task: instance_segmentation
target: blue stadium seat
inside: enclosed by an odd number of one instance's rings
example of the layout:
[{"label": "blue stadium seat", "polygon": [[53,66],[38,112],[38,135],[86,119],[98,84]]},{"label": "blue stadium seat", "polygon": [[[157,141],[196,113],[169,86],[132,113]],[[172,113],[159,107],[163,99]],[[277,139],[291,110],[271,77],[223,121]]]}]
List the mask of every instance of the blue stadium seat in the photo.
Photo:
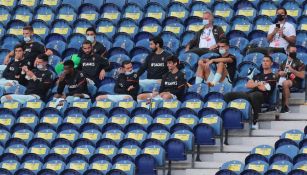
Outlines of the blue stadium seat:
[{"label": "blue stadium seat", "polygon": [[96,39],[97,41],[102,43],[106,48],[108,50],[112,47],[112,43],[111,42],[107,36],[101,33],[100,33],[96,35]]},{"label": "blue stadium seat", "polygon": [[61,6],[62,1],[60,0],[41,0],[40,3],[41,4],[46,5],[50,7],[54,10],[55,10],[60,6]]},{"label": "blue stadium seat", "polygon": [[297,37],[296,44],[297,45],[305,47],[307,46],[307,32],[305,31],[301,31],[297,33]]},{"label": "blue stadium seat", "polygon": [[244,128],[243,119],[244,118],[243,114],[239,109],[233,108],[226,108],[222,113],[221,118],[222,116],[223,122],[223,127],[226,131],[225,138],[225,144],[228,144],[228,130],[231,129],[242,129]]},{"label": "blue stadium seat", "polygon": [[259,72],[258,68],[259,69],[258,65],[255,64],[255,63],[248,61],[243,61],[243,62],[239,64],[238,69],[237,68],[239,75],[238,73],[238,77],[244,78],[245,77],[246,77],[250,79],[258,73],[259,73]]},{"label": "blue stadium seat", "polygon": [[251,152],[251,154],[258,154],[264,156],[268,161],[274,153],[275,151],[273,147],[268,145],[259,145],[255,147],[254,147]]},{"label": "blue stadium seat", "polygon": [[27,24],[20,20],[11,20],[7,25],[7,34],[11,34],[16,36],[20,39],[24,38],[23,37],[23,29],[22,31],[23,27]]},{"label": "blue stadium seat", "polygon": [[51,169],[55,171],[55,173],[62,173],[60,172],[64,171],[65,166],[66,166],[64,162],[59,160],[51,160],[53,161],[49,161],[44,164],[42,168],[43,169],[49,169],[49,170]]},{"label": "blue stadium seat", "polygon": [[12,19],[15,20],[20,20],[26,23],[28,23],[32,21],[33,15],[31,11],[31,9],[26,6],[24,6],[20,5],[22,6],[17,6],[15,10],[15,12]]},{"label": "blue stadium seat", "polygon": [[251,23],[248,18],[244,16],[239,15],[234,17],[231,20],[232,25],[231,30],[236,30],[243,31],[245,34],[249,34],[252,30],[252,26],[253,27]]},{"label": "blue stadium seat", "polygon": [[[20,170],[24,169],[31,170],[29,171],[35,174],[40,171],[43,165],[40,161],[36,160],[30,160],[28,161],[27,161],[21,164],[19,168],[20,168]],[[28,174],[24,172],[22,173],[20,174]],[[19,173],[17,172],[16,172],[17,174]]]},{"label": "blue stadium seat", "polygon": [[280,138],[282,139],[284,138],[289,139],[294,141],[298,144],[302,139],[303,141],[304,135],[304,133],[302,131],[295,129],[291,130],[289,130],[283,133]]},{"label": "blue stadium seat", "polygon": [[195,32],[191,31],[188,31],[184,32],[181,36],[180,41],[181,39],[182,46],[186,46],[194,37],[195,36]]},{"label": "blue stadium seat", "polygon": [[70,35],[72,33],[72,29],[68,22],[64,21],[66,20],[59,19],[57,20],[55,20],[52,26],[51,33],[54,33],[59,34],[65,37],[66,40]]},{"label": "blue stadium seat", "polygon": [[273,2],[268,1],[264,1],[260,3],[259,8],[259,15],[265,15],[269,17],[273,20],[275,20],[277,7],[275,3]]},{"label": "blue stadium seat", "polygon": [[247,100],[243,99],[238,99],[234,100],[228,103],[228,107],[232,107],[240,110],[241,111],[242,111],[245,121],[246,120],[250,119],[252,114],[252,109],[251,105]]},{"label": "blue stadium seat", "polygon": [[[58,132],[57,138],[62,138],[67,140],[71,143],[72,143],[79,138],[79,134],[76,130],[70,129],[66,130],[65,130]],[[55,142],[57,140],[56,138]]]},{"label": "blue stadium seat", "polygon": [[203,110],[204,103],[199,99],[189,99],[191,100],[187,100],[182,103],[181,108],[178,112],[177,110],[177,115],[178,113],[181,109],[185,109],[186,108],[191,109],[196,112],[196,115],[202,108]]},{"label": "blue stadium seat", "polygon": [[65,161],[66,158],[70,155],[71,155],[72,151],[72,147],[68,145],[64,144],[62,144],[58,142],[59,143],[58,145],[54,145],[54,147],[50,150],[49,154],[46,158],[46,160],[51,161],[55,160],[56,161]]},{"label": "blue stadium seat", "polygon": [[150,17],[156,19],[161,23],[162,23],[166,16],[166,13],[163,7],[160,5],[156,3],[150,3],[146,5],[145,9],[145,13],[144,17],[147,18],[145,17]]},{"label": "blue stadium seat", "polygon": [[241,15],[246,17],[252,22],[257,15],[257,11],[253,6],[250,1],[242,1],[238,4],[236,4],[237,6],[236,14],[234,15]]},{"label": "blue stadium seat", "polygon": [[171,161],[182,161],[187,160],[187,147],[185,143],[179,139],[173,138],[171,139],[169,139],[165,144],[166,156],[166,160],[170,161],[169,162],[168,171],[169,174],[171,174],[171,169],[172,171],[171,165]]},{"label": "blue stadium seat", "polygon": [[296,146],[292,145],[284,145],[282,146],[281,146],[277,148],[276,149],[275,153],[282,153],[286,155],[287,155],[292,159],[296,156],[299,150]]},{"label": "blue stadium seat", "polygon": [[[272,170],[278,170],[282,172],[283,173],[287,174],[292,170],[292,166],[293,166],[291,162],[287,161],[277,161],[270,165],[269,169]],[[272,174],[274,174],[273,172]]]},{"label": "blue stadium seat", "polygon": [[14,160],[5,160],[1,162],[0,165],[1,168],[7,170],[12,173],[16,173],[14,172],[16,171],[19,169],[20,163],[18,161]]},{"label": "blue stadium seat", "polygon": [[287,15],[292,17],[297,20],[301,15],[302,11],[302,9],[301,9],[299,4],[295,1],[285,1],[283,2],[283,6],[287,11]]},{"label": "blue stadium seat", "polygon": [[[124,160],[117,162],[115,164],[114,163],[112,169],[115,170],[120,170],[126,174],[127,175],[133,175],[135,174],[135,170],[136,168],[133,162],[132,162],[128,160]],[[120,175],[117,173],[110,173],[112,170],[106,174],[111,175]]]},{"label": "blue stadium seat", "polygon": [[[269,166],[266,162],[262,161],[256,161],[251,163],[250,163],[246,165],[245,170],[254,170],[259,173],[262,174],[267,171]],[[244,174],[246,175],[249,173]]]},{"label": "blue stadium seat", "polygon": [[202,18],[193,16],[190,17],[185,20],[186,31],[198,32],[200,30],[204,27],[202,22]]},{"label": "blue stadium seat", "polygon": [[32,28],[33,26],[34,32],[35,34],[39,36],[44,40],[45,40],[45,39],[49,33],[50,31],[49,26],[44,21],[40,20],[33,20],[31,23]]},{"label": "blue stadium seat", "polygon": [[254,24],[254,30],[258,30],[266,32],[270,31],[269,30],[270,25],[274,24],[273,23],[272,19],[271,18],[267,16],[264,16],[260,15],[262,16],[257,16],[256,19],[253,24]]},{"label": "blue stadium seat", "polygon": [[140,8],[137,4],[133,3],[128,3],[130,4],[126,4],[122,13],[123,13],[123,18],[127,18],[131,19],[137,23],[141,22],[140,21],[143,17],[144,13],[141,7]]},{"label": "blue stadium seat", "polygon": [[66,5],[62,5],[58,10],[57,14],[56,19],[61,19],[67,21],[71,26],[77,18],[77,14],[75,9],[69,4],[64,4]]},{"label": "blue stadium seat", "polygon": [[[71,34],[68,39],[68,41],[67,48],[71,48],[80,49],[82,46],[82,44],[85,40],[86,39],[85,36],[79,33],[74,33],[76,34]],[[64,48],[63,51],[65,50]]]},{"label": "blue stadium seat", "polygon": [[17,3],[17,0],[9,0],[5,1],[0,1],[0,5],[3,6],[5,6],[11,10],[15,7],[16,7]]},{"label": "blue stadium seat", "polygon": [[111,3],[116,5],[116,7],[117,5],[119,9],[123,9],[124,5],[125,7],[126,1],[127,0],[105,0],[105,3]]},{"label": "blue stadium seat", "polygon": [[103,134],[102,138],[105,138],[110,139],[114,141],[118,144],[119,144],[119,142],[123,139],[125,135],[122,131],[118,130],[108,130]]},{"label": "blue stadium seat", "polygon": [[52,9],[48,6],[44,5],[40,5],[36,10],[36,14],[34,18],[34,19],[38,19],[43,21],[47,23],[49,26],[53,22],[55,18],[55,14]]},{"label": "blue stadium seat", "polygon": [[[159,21],[151,17],[145,17],[147,18],[143,18],[140,22],[140,32],[148,32],[155,36],[159,34],[162,30],[162,29],[161,25]],[[141,41],[141,39],[137,39],[139,40],[135,40],[135,42]],[[147,48],[150,46],[145,45],[143,47]],[[145,37],[148,39],[150,38]],[[137,33],[136,37],[138,35]],[[141,38],[144,39],[146,38]]]},{"label": "blue stadium seat", "polygon": [[82,4],[80,8],[79,9],[79,14],[78,18],[81,19],[85,19],[89,21],[93,24],[98,20],[99,16],[98,9],[99,7],[96,6],[91,4]]},{"label": "blue stadium seat", "polygon": [[101,161],[96,161],[90,164],[88,170],[84,173],[86,174],[88,173],[88,175],[92,174],[90,173],[87,172],[93,170],[98,170],[98,172],[96,173],[92,173],[98,175],[99,173],[103,173],[105,174],[110,170],[112,166],[110,162],[103,160],[99,160]]},{"label": "blue stadium seat", "polygon": [[61,7],[66,6],[64,5],[69,5],[75,9],[73,10],[76,10],[77,11],[79,7],[80,7],[83,2],[83,0],[75,0],[74,3],[70,3],[72,2],[69,0],[62,0],[62,4]]},{"label": "blue stadium seat", "polygon": [[61,55],[62,55],[65,50],[67,46],[66,42],[65,42],[61,40],[56,40],[46,43],[46,48],[53,50],[51,51],[57,51],[55,52]]},{"label": "blue stadium seat", "polygon": [[183,23],[188,17],[189,16],[189,12],[185,6],[185,5],[179,2],[173,2],[169,4],[168,11],[168,15],[166,16],[175,17],[176,17],[182,20]]},{"label": "blue stadium seat", "polygon": [[[67,169],[62,172],[69,170],[74,170],[78,172],[79,174],[83,174],[88,168],[89,164],[88,166],[88,163],[83,160],[76,160],[69,162],[66,167],[66,168]],[[72,173],[68,173],[66,174],[70,174]]]},{"label": "blue stadium seat", "polygon": [[176,35],[170,32],[167,32],[165,31],[161,33],[161,38],[162,38],[164,43],[164,47],[171,51],[171,52],[176,53],[180,46],[179,40]]},{"label": "blue stadium seat", "polygon": [[135,161],[136,167],[139,167],[136,170],[136,174],[140,175],[145,174],[149,175],[153,175],[157,174],[157,170],[156,170],[158,163],[154,156],[153,156],[150,154],[143,153],[138,156]]},{"label": "blue stadium seat", "polygon": [[2,125],[3,129],[7,129],[5,130],[10,131],[12,126],[15,124],[15,117],[14,113],[10,110],[6,108],[1,108],[0,111],[0,124]]},{"label": "blue stadium seat", "polygon": [[203,13],[206,11],[210,11],[206,3],[207,2],[201,1],[194,1],[196,2],[192,2],[191,9],[190,7],[191,11],[190,16],[194,16],[202,18],[203,17]]},{"label": "blue stadium seat", "polygon": [[134,43],[131,39],[127,39],[115,38],[114,40],[113,47],[119,47],[124,49],[128,52],[129,52],[133,49],[134,45]]},{"label": "blue stadium seat", "polygon": [[117,24],[121,17],[121,11],[120,9],[116,4],[112,3],[107,3],[102,6],[100,12],[101,10],[101,17],[104,18],[108,19],[114,23],[115,24]]},{"label": "blue stadium seat", "polygon": [[1,15],[0,21],[3,25],[7,25],[7,23],[11,20],[11,16],[12,17],[10,13],[10,9],[9,8],[4,6],[4,4],[1,4],[0,7],[0,17]]},{"label": "blue stadium seat", "polygon": [[84,35],[86,34],[86,30],[91,27],[92,27],[92,25],[90,21],[86,19],[79,19],[75,21],[74,26],[73,33],[78,33]]},{"label": "blue stadium seat", "polygon": [[161,5],[165,10],[170,3],[170,0],[150,0],[150,2],[155,2],[160,5]]},{"label": "blue stadium seat", "polygon": [[166,31],[174,33],[177,37],[180,37],[183,32],[184,32],[185,28],[181,22],[179,18],[173,17],[169,17],[165,19],[163,23],[163,31]]},{"label": "blue stadium seat", "polygon": [[225,101],[222,99],[214,98],[216,99],[210,99],[205,103],[204,107],[205,107],[208,108],[206,107],[212,108],[216,110],[220,113],[225,109],[227,105]]},{"label": "blue stadium seat", "polygon": [[225,18],[227,22],[229,22],[231,18],[232,18],[234,13],[231,6],[226,2],[218,2],[214,4],[213,10],[214,12],[213,11],[214,16],[219,16]]},{"label": "blue stadium seat", "polygon": [[226,170],[224,169],[232,171],[238,174],[242,172],[244,169],[244,164],[242,162],[235,160],[230,161],[226,162],[222,165],[221,170]]},{"label": "blue stadium seat", "polygon": [[96,31],[104,34],[111,39],[114,35],[116,31],[117,30],[115,26],[112,22],[113,21],[111,21],[107,19],[101,19],[96,22]]},{"label": "blue stadium seat", "polygon": [[121,32],[126,33],[132,37],[132,38],[138,33],[139,29],[137,25],[136,26],[136,22],[131,19],[127,18],[122,18],[124,19],[121,19],[119,24],[118,27],[118,32]]}]

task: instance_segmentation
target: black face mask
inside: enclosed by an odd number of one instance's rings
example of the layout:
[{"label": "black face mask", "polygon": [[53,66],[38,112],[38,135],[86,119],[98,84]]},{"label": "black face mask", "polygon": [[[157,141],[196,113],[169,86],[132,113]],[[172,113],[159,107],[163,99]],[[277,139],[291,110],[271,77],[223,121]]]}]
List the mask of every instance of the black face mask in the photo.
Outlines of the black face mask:
[{"label": "black face mask", "polygon": [[296,52],[290,52],[289,54],[289,58],[290,57],[293,59],[297,58],[296,57]]},{"label": "black face mask", "polygon": [[278,14],[277,17],[278,22],[279,21],[283,21],[285,19],[285,15],[282,15]]}]

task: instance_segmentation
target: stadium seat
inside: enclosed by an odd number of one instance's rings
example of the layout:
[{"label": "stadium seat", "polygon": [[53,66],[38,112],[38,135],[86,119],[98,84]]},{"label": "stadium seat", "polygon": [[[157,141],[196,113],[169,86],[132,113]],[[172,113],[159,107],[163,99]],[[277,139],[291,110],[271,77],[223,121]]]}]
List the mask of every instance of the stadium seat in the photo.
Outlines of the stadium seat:
[{"label": "stadium seat", "polygon": [[299,16],[300,18],[302,11],[303,10],[299,7],[301,6],[295,1],[285,1],[283,2],[283,6],[287,11],[287,15],[291,16],[292,17],[297,20]]},{"label": "stadium seat", "polygon": [[61,5],[62,1],[58,0],[41,0],[40,4],[46,5],[50,7],[54,10],[55,10]]},{"label": "stadium seat", "polygon": [[144,153],[146,154],[141,154],[136,158],[135,162],[137,168],[136,170],[136,174],[139,175],[155,175],[157,174],[157,170],[156,170],[158,163],[157,165],[157,160],[152,155],[148,154]]},{"label": "stadium seat", "polygon": [[185,28],[179,18],[175,17],[170,17],[166,18],[163,22],[163,31],[166,31],[174,33],[177,37],[180,37],[183,32],[184,32]]},{"label": "stadium seat", "polygon": [[23,36],[23,29],[22,31],[23,27],[27,24],[20,20],[11,20],[7,25],[7,34],[11,34],[17,36],[20,40]]},{"label": "stadium seat", "polygon": [[226,162],[222,165],[221,170],[228,170],[233,171],[233,172],[238,174],[242,172],[244,169],[244,164],[242,162],[234,160]]},{"label": "stadium seat", "polygon": [[173,138],[171,139],[170,139],[165,143],[166,157],[166,161],[167,159],[169,163],[168,166],[168,174],[170,175],[172,170],[171,163],[173,161],[182,161],[187,160],[187,147],[185,143],[179,139]]},{"label": "stadium seat", "polygon": [[53,26],[51,30],[51,33],[54,33],[59,34],[65,37],[66,40],[70,35],[72,33],[72,29],[68,22],[64,21],[66,20],[59,19],[54,21],[52,26]]},{"label": "stadium seat", "polygon": [[80,8],[79,9],[79,14],[78,18],[81,19],[85,19],[89,21],[93,24],[95,24],[95,23],[98,19],[99,15],[98,12],[98,8],[100,8],[92,4],[82,4]]},{"label": "stadium seat", "polygon": [[145,12],[145,16],[143,17],[147,18],[145,17],[150,17],[156,19],[161,23],[162,23],[166,16],[166,13],[163,7],[160,5],[156,3],[150,3],[146,5],[145,10],[146,8]]},{"label": "stadium seat", "polygon": [[52,9],[48,6],[44,5],[40,5],[36,10],[36,15],[35,13],[34,19],[36,19],[41,20],[45,22],[49,25],[53,22],[55,18],[55,14]]},{"label": "stadium seat", "polygon": [[230,22],[230,20],[232,17],[234,13],[230,5],[226,2],[218,2],[214,4],[213,10],[214,12],[213,11],[214,16],[219,16],[225,18],[227,22]]},{"label": "stadium seat", "polygon": [[232,25],[231,30],[237,30],[242,31],[246,34],[248,35],[252,30],[252,25],[247,17],[239,15],[240,16],[236,16],[231,19],[231,21]]},{"label": "stadium seat", "polygon": [[179,2],[173,2],[169,4],[168,11],[168,15],[166,16],[175,17],[181,19],[183,23],[186,20],[189,15],[189,12],[185,6],[185,5]]},{"label": "stadium seat", "polygon": [[28,23],[32,21],[33,15],[31,11],[31,9],[26,6],[24,6],[20,5],[22,6],[17,6],[15,10],[15,12],[12,19],[15,20],[20,20],[26,23]]}]

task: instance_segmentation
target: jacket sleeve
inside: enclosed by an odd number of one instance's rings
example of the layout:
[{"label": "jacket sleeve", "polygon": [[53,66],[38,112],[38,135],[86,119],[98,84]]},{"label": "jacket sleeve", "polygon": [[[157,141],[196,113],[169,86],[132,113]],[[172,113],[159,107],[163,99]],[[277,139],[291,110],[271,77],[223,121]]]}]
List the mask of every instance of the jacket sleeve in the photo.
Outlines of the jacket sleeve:
[{"label": "jacket sleeve", "polygon": [[83,74],[81,73],[79,73],[77,80],[77,87],[72,94],[72,92],[70,92],[66,95],[69,96],[73,96],[73,95],[78,93],[80,94],[87,93],[87,81]]},{"label": "jacket sleeve", "polygon": [[115,93],[122,94],[127,94],[127,88],[129,87],[125,87],[125,83],[123,82],[124,80],[123,74],[120,74],[117,79],[115,84],[114,91]]},{"label": "jacket sleeve", "polygon": [[43,76],[41,80],[37,79],[34,82],[39,89],[43,90],[48,91],[52,85],[53,79],[52,80],[52,75],[50,72],[49,74],[45,74],[44,77]]},{"label": "jacket sleeve", "polygon": [[66,83],[66,81],[64,80],[62,81],[60,81],[58,85],[57,92],[58,94],[62,94],[64,90]]},{"label": "jacket sleeve", "polygon": [[7,79],[9,78],[7,78],[8,76],[8,70],[11,64],[11,61],[6,67],[3,73],[3,77]]},{"label": "jacket sleeve", "polygon": [[187,82],[183,73],[182,73],[180,77],[178,77],[178,84],[177,88],[172,91],[173,94],[176,95],[177,95],[184,92]]},{"label": "jacket sleeve", "polygon": [[100,70],[105,69],[103,70],[108,70],[110,66],[110,64],[108,60],[106,58],[99,56],[98,61],[99,59]]}]

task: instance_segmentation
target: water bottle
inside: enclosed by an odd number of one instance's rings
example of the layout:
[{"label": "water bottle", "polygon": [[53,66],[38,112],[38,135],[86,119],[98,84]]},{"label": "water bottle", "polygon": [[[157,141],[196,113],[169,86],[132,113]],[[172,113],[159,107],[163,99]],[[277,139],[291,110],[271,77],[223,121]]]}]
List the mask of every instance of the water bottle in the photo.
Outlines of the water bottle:
[{"label": "water bottle", "polygon": [[197,89],[196,93],[197,92],[199,94],[201,94],[202,86],[201,88],[201,83],[199,83]]}]

